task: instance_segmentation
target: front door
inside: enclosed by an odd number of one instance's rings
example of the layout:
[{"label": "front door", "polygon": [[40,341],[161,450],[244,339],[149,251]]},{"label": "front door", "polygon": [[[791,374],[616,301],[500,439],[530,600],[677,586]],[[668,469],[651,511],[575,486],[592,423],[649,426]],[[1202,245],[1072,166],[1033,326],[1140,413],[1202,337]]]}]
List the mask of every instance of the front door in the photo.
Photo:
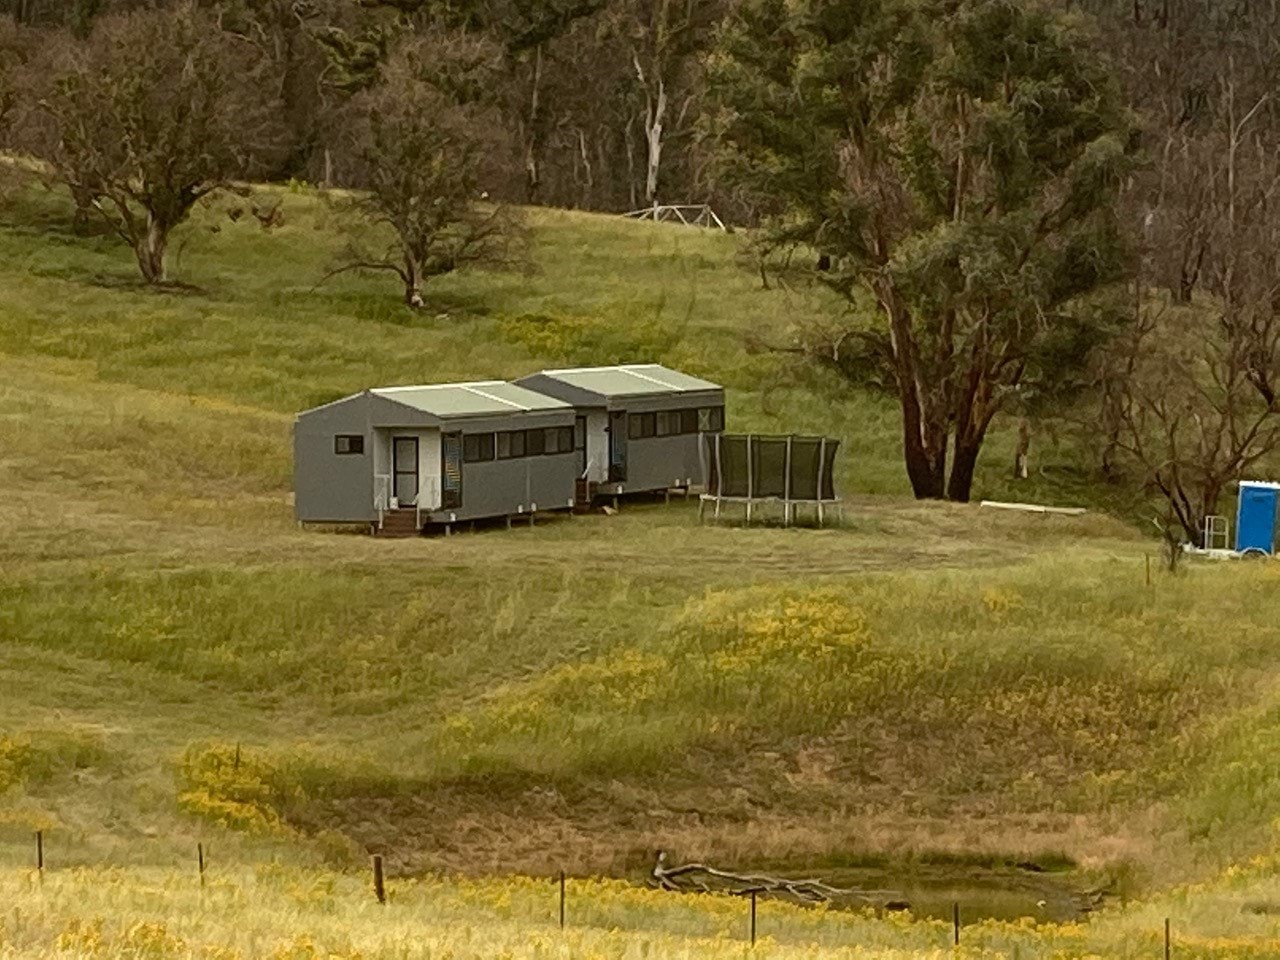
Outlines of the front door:
[{"label": "front door", "polygon": [[574,435],[575,439],[575,447],[580,453],[580,466],[579,477],[586,477],[588,472],[587,437],[587,417],[578,415],[575,419]]},{"label": "front door", "polygon": [[418,437],[393,437],[393,493],[401,507],[416,504],[419,488]]},{"label": "front door", "polygon": [[608,477],[610,482],[624,482],[627,477],[627,459],[628,419],[626,411],[612,411],[609,415],[609,470]]}]

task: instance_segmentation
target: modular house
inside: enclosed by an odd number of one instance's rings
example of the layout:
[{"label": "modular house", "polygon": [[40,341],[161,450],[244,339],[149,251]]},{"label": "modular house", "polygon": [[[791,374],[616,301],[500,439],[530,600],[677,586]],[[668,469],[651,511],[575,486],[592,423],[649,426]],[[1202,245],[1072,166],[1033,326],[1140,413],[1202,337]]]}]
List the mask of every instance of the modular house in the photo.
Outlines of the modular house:
[{"label": "modular house", "polygon": [[548,370],[519,379],[516,384],[571,404],[578,414],[577,432],[585,435],[585,462],[586,498],[594,493],[617,494],[691,487],[705,482],[699,436],[724,430],[724,392],[721,386],[654,363],[600,367]]},{"label": "modular house", "polygon": [[575,409],[566,401],[503,381],[378,388],[367,390],[299,414],[295,423],[295,513],[300,522],[366,523],[410,534],[429,524],[514,515],[572,507],[576,479],[585,469],[585,436],[575,432]]}]

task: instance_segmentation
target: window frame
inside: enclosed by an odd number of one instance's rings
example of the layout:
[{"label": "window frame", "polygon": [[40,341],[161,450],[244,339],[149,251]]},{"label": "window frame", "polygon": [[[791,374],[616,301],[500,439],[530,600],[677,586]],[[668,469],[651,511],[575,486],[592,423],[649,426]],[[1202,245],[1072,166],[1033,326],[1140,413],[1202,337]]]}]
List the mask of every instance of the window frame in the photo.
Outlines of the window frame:
[{"label": "window frame", "polygon": [[545,428],[532,428],[525,431],[525,456],[544,456],[546,451],[545,434]]},{"label": "window frame", "polygon": [[653,412],[631,413],[628,417],[628,440],[641,440],[654,438],[656,429],[656,418]]},{"label": "window frame", "polygon": [[[476,463],[491,462],[496,459],[496,434],[491,431],[486,433],[479,433],[463,434],[463,454],[462,459],[463,463]],[[474,456],[470,450],[474,447],[478,448]]]},{"label": "window frame", "polygon": [[[364,434],[334,434],[334,456],[364,456]],[[347,449],[342,449],[345,441]]]},{"label": "window frame", "polygon": [[[523,458],[527,455],[526,434],[525,430],[510,430],[506,431],[499,431],[495,438],[495,455],[497,460],[510,460]],[[500,450],[502,436],[507,439],[508,452],[504,455]],[[513,452],[518,445],[518,452]]]},{"label": "window frame", "polygon": [[556,455],[563,452],[560,448],[560,439],[559,428],[555,427],[547,427],[542,429],[543,443],[543,455]]}]

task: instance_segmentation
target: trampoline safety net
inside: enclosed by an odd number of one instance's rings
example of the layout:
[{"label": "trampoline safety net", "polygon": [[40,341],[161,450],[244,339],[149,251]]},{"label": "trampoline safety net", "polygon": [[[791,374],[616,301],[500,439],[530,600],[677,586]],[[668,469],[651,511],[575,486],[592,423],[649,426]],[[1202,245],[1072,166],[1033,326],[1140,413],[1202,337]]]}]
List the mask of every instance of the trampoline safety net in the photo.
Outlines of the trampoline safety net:
[{"label": "trampoline safety net", "polygon": [[841,441],[827,437],[708,434],[704,436],[704,455],[706,459],[707,494],[717,498],[750,500],[773,499],[794,502],[831,502],[836,500],[833,477],[835,458]]}]

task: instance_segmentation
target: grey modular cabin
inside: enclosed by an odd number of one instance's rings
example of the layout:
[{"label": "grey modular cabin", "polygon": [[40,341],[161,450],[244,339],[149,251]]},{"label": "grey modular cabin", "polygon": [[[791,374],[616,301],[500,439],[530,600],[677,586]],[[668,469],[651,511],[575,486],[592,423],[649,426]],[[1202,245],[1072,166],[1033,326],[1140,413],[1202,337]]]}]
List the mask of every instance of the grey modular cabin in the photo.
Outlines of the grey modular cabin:
[{"label": "grey modular cabin", "polygon": [[516,380],[516,384],[571,404],[579,417],[577,431],[585,436],[585,463],[586,499],[595,494],[621,494],[689,487],[705,483],[700,437],[724,429],[724,392],[721,386],[657,364],[632,364],[612,366],[548,370]]},{"label": "grey modular cabin", "polygon": [[569,403],[509,382],[483,382],[374,388],[298,414],[294,427],[295,513],[299,522],[362,523],[386,532],[416,533],[426,525],[571,508],[577,478],[585,469],[585,436],[575,429],[576,412]]}]

